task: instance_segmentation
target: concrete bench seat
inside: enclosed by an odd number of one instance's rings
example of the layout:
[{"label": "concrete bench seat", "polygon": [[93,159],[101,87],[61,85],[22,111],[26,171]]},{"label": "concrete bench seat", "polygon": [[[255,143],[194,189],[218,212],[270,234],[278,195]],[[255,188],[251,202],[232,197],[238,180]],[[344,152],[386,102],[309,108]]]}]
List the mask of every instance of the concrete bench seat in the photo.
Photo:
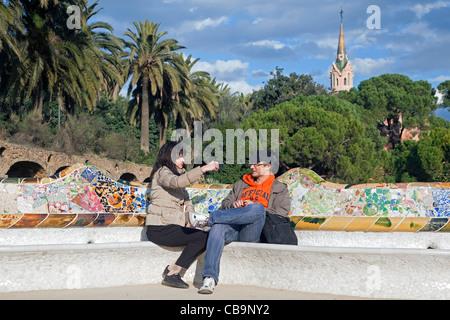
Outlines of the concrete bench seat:
[{"label": "concrete bench seat", "polygon": [[[363,297],[413,299],[450,299],[450,293],[450,184],[443,183],[379,184],[343,185],[329,183],[310,170],[294,169],[277,178],[287,184],[291,198],[291,210],[290,219],[299,240],[299,246],[246,243],[234,242],[225,247],[221,263],[220,283],[246,285],[315,293],[326,293]],[[91,288],[154,283],[160,283],[162,270],[179,256],[179,248],[162,248],[146,240],[144,227],[149,190],[147,186],[109,179],[108,173],[91,165],[78,164],[63,170],[56,178],[30,179],[0,179],[0,292],[61,289]],[[231,189],[232,185],[193,185],[187,189],[198,211],[216,210]],[[184,275],[188,282],[200,282],[202,262],[202,256]]]},{"label": "concrete bench seat", "polygon": [[[290,223],[298,230],[398,232],[450,232],[450,183],[410,183],[388,184],[379,183],[363,184],[337,184],[326,181],[311,170],[295,168],[278,177],[279,181],[286,183],[291,197]],[[62,171],[55,178],[12,178],[0,179],[0,228],[71,228],[84,227],[141,226],[145,223],[146,209],[150,203],[149,194],[150,190],[146,184],[132,183],[120,179],[116,181],[110,178],[108,173],[92,165],[76,164]],[[204,212],[218,209],[222,201],[232,189],[232,185],[195,184],[187,188],[197,211]]]},{"label": "concrete bench seat", "polygon": [[[220,290],[220,284],[245,285],[314,293],[326,293],[359,297],[408,299],[450,299],[450,282],[448,275],[448,267],[450,260],[450,251],[437,249],[397,248],[332,247],[318,246],[297,246],[235,242],[225,246],[221,263],[221,272],[219,285],[216,290]],[[161,274],[165,265],[178,257],[180,248],[164,248],[147,241],[117,242],[86,244],[57,244],[0,246],[0,292],[63,289],[76,289],[160,283],[162,279]],[[201,270],[203,266],[204,256],[200,256],[183,277],[188,283],[198,286],[201,280]]]}]

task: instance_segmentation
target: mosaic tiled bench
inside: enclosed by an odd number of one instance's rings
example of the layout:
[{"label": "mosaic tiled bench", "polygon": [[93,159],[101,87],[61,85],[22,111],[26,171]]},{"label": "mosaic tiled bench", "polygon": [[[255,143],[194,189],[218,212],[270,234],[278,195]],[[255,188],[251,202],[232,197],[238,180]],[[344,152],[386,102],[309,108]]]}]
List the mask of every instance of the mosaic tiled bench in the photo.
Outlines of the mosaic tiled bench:
[{"label": "mosaic tiled bench", "polygon": [[[291,200],[291,224],[298,230],[353,231],[369,231],[450,232],[450,183],[348,184],[337,184],[326,181],[312,171],[305,169],[292,169],[276,179],[288,184]],[[108,177],[108,173],[92,165],[76,164],[59,173],[57,177],[39,179],[35,178],[8,178],[0,180],[0,228],[49,228],[143,226],[145,222],[146,210],[150,202],[148,185],[131,183],[122,180],[114,181]],[[232,185],[218,185],[196,184],[188,187],[191,198],[199,211],[215,210],[219,207],[222,200],[232,189]]]}]

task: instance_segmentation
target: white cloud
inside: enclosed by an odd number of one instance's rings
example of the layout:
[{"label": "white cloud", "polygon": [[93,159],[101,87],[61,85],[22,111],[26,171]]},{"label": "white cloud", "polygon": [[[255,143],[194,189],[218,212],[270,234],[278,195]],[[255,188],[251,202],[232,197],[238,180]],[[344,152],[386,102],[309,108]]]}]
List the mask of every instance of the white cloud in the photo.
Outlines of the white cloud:
[{"label": "white cloud", "polygon": [[432,78],[427,79],[427,81],[432,82],[436,82],[440,83],[446,81],[446,80],[450,80],[450,75],[442,75]]},{"label": "white cloud", "polygon": [[231,92],[239,92],[245,94],[252,93],[254,89],[255,90],[259,90],[262,86],[261,85],[257,86],[253,86],[247,83],[246,81],[242,80],[240,81],[233,81],[227,82],[229,86]]},{"label": "white cloud", "polygon": [[261,23],[264,19],[262,18],[258,18],[256,19],[251,23],[254,25]]},{"label": "white cloud", "polygon": [[353,47],[357,47],[362,48],[375,44],[379,41],[378,40],[382,34],[386,34],[388,33],[388,29],[387,28],[383,28],[383,29],[376,30],[365,29],[361,29],[350,31],[348,33],[348,38],[353,39]]},{"label": "white cloud", "polygon": [[248,73],[249,63],[236,59],[224,61],[225,60],[218,60],[211,62],[204,62],[200,61],[195,64],[192,71],[193,72],[201,70],[209,73],[211,77],[216,78],[217,82],[223,82],[229,85],[232,92],[237,91],[244,93],[251,93],[253,89],[258,89],[259,87],[252,86],[246,82],[247,75]]},{"label": "white cloud", "polygon": [[418,36],[418,35],[422,36],[428,40],[431,39],[435,39],[438,37],[435,30],[430,29],[428,23],[421,21],[416,23],[412,23],[407,27],[400,32],[402,34],[410,35],[414,36]]},{"label": "white cloud", "polygon": [[418,18],[420,18],[434,9],[439,9],[445,7],[450,6],[450,2],[448,1],[442,1],[440,0],[434,3],[429,3],[424,5],[420,4],[418,4],[412,7],[411,10],[415,12]]},{"label": "white cloud", "polygon": [[241,79],[246,77],[249,64],[237,59],[236,59],[226,61],[222,60],[217,60],[213,62],[204,62],[200,61],[195,64],[192,71],[202,70],[210,73],[212,77],[219,79],[230,81],[236,79],[237,77]]},{"label": "white cloud", "polygon": [[337,49],[338,45],[338,38],[336,37],[333,38],[329,37],[327,38],[319,39],[315,41],[314,41],[320,49],[321,48],[326,49],[328,48]]},{"label": "white cloud", "polygon": [[351,61],[352,67],[355,73],[372,76],[382,74],[388,72],[389,67],[393,65],[394,61],[392,58],[381,58],[377,59],[367,58],[363,59],[359,58],[356,58]]},{"label": "white cloud", "polygon": [[262,78],[266,78],[270,76],[270,73],[267,72],[261,69],[257,70],[252,71],[252,76],[255,77]]},{"label": "white cloud", "polygon": [[206,18],[206,19],[198,21],[196,21],[193,23],[195,30],[200,31],[208,27],[215,27],[223,23],[226,23],[228,20],[228,18],[224,16],[221,17],[217,19]]},{"label": "white cloud", "polygon": [[257,41],[248,43],[248,45],[259,46],[272,48],[278,50],[282,49],[287,46],[279,41],[273,40],[259,40],[261,41]]},{"label": "white cloud", "polygon": [[[329,66],[335,58],[338,44],[340,4],[331,1],[293,1],[269,2],[258,0],[234,0],[222,1],[200,0],[164,0],[158,4],[143,6],[141,10],[132,10],[133,6],[125,6],[118,0],[109,0],[100,15],[112,17],[117,21],[103,19],[99,15],[99,20],[110,22],[115,28],[115,34],[121,36],[128,26],[133,29],[132,21],[144,21],[149,18],[161,23],[161,31],[168,31],[167,38],[177,39],[195,58],[201,58],[197,66],[208,60],[208,71],[219,80],[229,82],[255,84],[263,80],[264,70],[269,70],[275,66],[283,67],[286,75],[292,72],[300,74],[314,71],[318,78],[328,82]],[[381,9],[382,18],[381,29],[372,31],[365,26],[369,15],[365,12],[369,2],[344,5],[344,31],[348,57],[356,73],[355,84],[369,77],[385,73],[399,73],[411,76],[417,74],[417,79],[429,79],[450,74],[450,59],[446,58],[450,49],[449,25],[445,19],[450,9],[450,0],[407,1],[403,2],[382,0],[376,3]],[[131,0],[131,3],[145,1]]]},{"label": "white cloud", "polygon": [[213,28],[226,23],[229,21],[229,17],[223,16],[221,17],[216,19],[208,18],[200,20],[192,20],[184,21],[179,28],[172,28],[169,33],[179,36],[179,35],[189,33],[195,31],[201,31],[208,28]]}]

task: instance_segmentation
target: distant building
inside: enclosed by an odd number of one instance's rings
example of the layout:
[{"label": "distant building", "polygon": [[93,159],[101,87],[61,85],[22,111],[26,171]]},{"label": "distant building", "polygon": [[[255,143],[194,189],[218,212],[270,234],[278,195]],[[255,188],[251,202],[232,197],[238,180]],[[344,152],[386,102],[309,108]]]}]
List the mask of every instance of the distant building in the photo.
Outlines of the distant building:
[{"label": "distant building", "polygon": [[337,92],[343,90],[349,91],[353,86],[353,82],[354,74],[349,60],[346,53],[344,37],[342,21],[342,9],[341,11],[341,23],[336,61],[332,63],[330,75],[331,83],[331,90]]}]

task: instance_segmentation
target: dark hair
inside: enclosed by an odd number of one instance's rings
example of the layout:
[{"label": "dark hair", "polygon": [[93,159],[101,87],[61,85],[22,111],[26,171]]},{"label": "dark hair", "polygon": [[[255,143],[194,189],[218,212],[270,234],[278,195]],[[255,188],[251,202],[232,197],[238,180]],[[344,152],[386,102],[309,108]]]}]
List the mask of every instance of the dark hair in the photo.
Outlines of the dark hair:
[{"label": "dark hair", "polygon": [[[257,151],[249,155],[248,159],[249,165],[254,164],[258,164],[256,163],[262,162],[266,165],[267,164],[272,164],[274,160],[275,160],[270,151],[262,150],[258,151],[260,152]],[[265,157],[264,155],[265,153]]]},{"label": "dark hair", "polygon": [[[168,141],[161,147],[158,153],[157,159],[155,164],[150,175],[150,183],[152,182],[154,174],[161,168],[165,166],[166,167],[170,169],[174,174],[179,176],[180,174],[178,171],[174,162],[172,159],[172,151],[174,148],[178,143],[174,141]],[[180,149],[180,154],[184,154],[184,149]]]},{"label": "dark hair", "polygon": [[261,162],[265,165],[269,164],[272,166],[271,167],[270,171],[275,174],[277,173],[279,166],[278,153],[276,152],[273,153],[267,150],[260,150],[259,152],[255,152],[249,156],[248,160],[249,164],[249,165],[254,164]]}]

